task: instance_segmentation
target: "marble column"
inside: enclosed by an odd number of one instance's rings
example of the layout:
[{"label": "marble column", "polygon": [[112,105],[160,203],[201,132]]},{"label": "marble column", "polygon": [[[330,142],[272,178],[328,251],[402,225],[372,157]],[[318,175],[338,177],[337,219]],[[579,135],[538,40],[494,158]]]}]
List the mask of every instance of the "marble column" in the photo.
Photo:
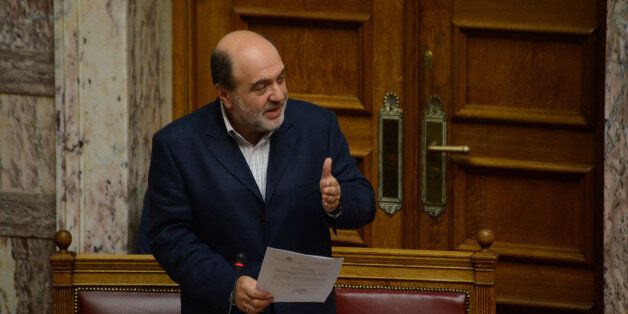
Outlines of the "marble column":
[{"label": "marble column", "polygon": [[170,23],[170,1],[165,0],[139,1],[125,0],[87,1],[55,0],[55,104],[58,123],[56,144],[57,164],[56,188],[57,226],[69,230],[73,236],[72,251],[83,252],[126,253],[132,244],[133,232],[138,222],[142,198],[145,190],[152,134],[171,119],[171,98],[169,77]]},{"label": "marble column", "polygon": [[605,115],[605,131],[604,196],[604,299],[606,313],[628,313],[628,125],[628,2],[624,0],[608,0],[607,23],[606,58]]},{"label": "marble column", "polygon": [[50,269],[48,258],[53,249],[52,238],[55,227],[55,203],[54,124],[53,15],[52,0],[4,0],[0,6],[0,313],[48,313],[50,309]]}]

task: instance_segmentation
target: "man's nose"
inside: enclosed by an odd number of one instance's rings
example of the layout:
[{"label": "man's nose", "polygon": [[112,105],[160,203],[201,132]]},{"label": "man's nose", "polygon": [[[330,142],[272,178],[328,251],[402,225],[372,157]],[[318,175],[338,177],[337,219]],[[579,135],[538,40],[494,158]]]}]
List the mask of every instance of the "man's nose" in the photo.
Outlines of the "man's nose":
[{"label": "man's nose", "polygon": [[285,96],[280,84],[276,83],[275,82],[272,86],[271,94],[270,95],[269,100],[275,102],[283,101]]}]

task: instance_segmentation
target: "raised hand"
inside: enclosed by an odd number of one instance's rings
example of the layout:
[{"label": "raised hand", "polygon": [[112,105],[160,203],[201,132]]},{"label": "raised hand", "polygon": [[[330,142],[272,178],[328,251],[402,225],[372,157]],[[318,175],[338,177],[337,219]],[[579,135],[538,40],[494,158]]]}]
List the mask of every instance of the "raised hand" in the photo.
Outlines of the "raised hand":
[{"label": "raised hand", "polygon": [[341,192],[340,186],[338,182],[331,172],[332,166],[332,158],[326,158],[323,164],[322,171],[321,179],[319,183],[322,197],[322,204],[324,209],[329,213],[336,211],[339,207]]}]

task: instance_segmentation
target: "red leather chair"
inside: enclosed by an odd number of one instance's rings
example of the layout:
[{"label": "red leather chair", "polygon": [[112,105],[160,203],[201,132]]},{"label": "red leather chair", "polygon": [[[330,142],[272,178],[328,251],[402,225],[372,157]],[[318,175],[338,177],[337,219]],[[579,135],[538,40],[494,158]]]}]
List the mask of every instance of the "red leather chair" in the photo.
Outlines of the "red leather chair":
[{"label": "red leather chair", "polygon": [[389,314],[428,313],[451,314],[464,314],[469,312],[469,295],[465,291],[438,289],[406,288],[397,288],[370,286],[340,286],[336,288],[336,301],[338,314]]},{"label": "red leather chair", "polygon": [[161,314],[177,314],[181,313],[180,298],[179,292],[174,290],[169,290],[141,289],[134,288],[130,289],[117,289],[110,291],[95,290],[87,291],[77,291],[77,297],[78,313],[85,314],[142,313]]}]

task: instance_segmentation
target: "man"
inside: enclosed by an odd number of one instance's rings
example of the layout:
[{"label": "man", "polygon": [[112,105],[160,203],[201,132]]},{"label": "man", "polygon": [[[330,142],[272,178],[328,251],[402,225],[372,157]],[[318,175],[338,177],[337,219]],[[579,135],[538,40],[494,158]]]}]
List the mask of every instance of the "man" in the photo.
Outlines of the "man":
[{"label": "man", "polygon": [[332,292],[324,303],[272,303],[272,295],[256,289],[256,281],[266,248],[270,247],[323,256],[331,256],[331,242],[328,228],[357,228],[372,221],[375,211],[372,187],[358,171],[333,113],[305,102],[288,99],[284,65],[275,47],[260,35],[247,31],[236,31],[222,38],[212,54],[211,71],[218,99],[195,112],[166,126],[154,135],[152,157],[149,175],[149,238],[152,254],[181,288],[182,313],[226,313],[236,274],[231,264],[239,252],[246,254],[246,262],[235,288],[234,303],[240,311],[251,313],[335,313],[335,300]]}]

